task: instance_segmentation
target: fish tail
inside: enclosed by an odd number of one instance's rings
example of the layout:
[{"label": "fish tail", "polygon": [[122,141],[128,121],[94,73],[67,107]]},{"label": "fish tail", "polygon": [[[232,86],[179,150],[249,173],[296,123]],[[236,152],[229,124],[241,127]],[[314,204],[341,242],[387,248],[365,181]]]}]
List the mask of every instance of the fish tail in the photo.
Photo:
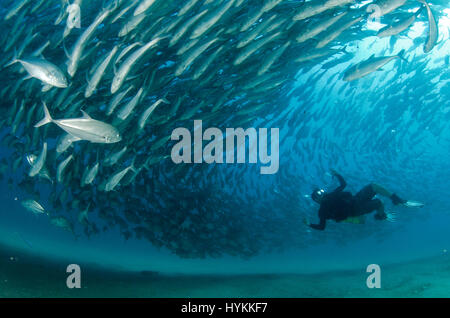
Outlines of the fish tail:
[{"label": "fish tail", "polygon": [[417,18],[426,7],[425,3],[424,5],[422,5],[415,13],[415,15]]},{"label": "fish tail", "polygon": [[130,170],[134,172],[135,173],[137,173],[138,172],[135,166],[136,157],[134,157],[130,166]]},{"label": "fish tail", "polygon": [[346,45],[342,48],[342,52],[344,52],[346,54],[353,54],[347,50],[347,45]]},{"label": "fish tail", "polygon": [[165,93],[165,94],[161,99],[162,102],[166,104],[171,104],[169,100],[167,100],[167,98],[168,92]]},{"label": "fish tail", "polygon": [[53,121],[46,105],[44,101],[43,103],[43,107],[44,113],[45,115],[43,119],[36,124],[35,125],[34,127],[37,128],[47,124]]},{"label": "fish tail", "polygon": [[405,50],[403,48],[397,55],[399,58],[407,62],[409,61],[405,58],[404,57]]},{"label": "fish tail", "polygon": [[9,67],[10,66],[18,62],[19,62],[17,52],[15,48],[14,51],[14,55],[11,61],[4,65],[3,68]]}]

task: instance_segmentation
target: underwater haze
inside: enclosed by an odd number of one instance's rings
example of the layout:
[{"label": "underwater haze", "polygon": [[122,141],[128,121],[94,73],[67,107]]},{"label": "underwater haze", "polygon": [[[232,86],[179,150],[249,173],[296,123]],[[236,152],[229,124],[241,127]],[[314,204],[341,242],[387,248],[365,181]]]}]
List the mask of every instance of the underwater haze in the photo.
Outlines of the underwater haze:
[{"label": "underwater haze", "polygon": [[[447,0],[217,0],[0,0],[0,68],[0,190],[0,297],[446,297],[450,296],[450,268],[448,262],[450,211],[449,191],[450,181],[450,5]],[[368,184],[377,183],[409,202],[420,202],[422,207],[408,207],[378,194],[388,217],[378,221],[372,213],[353,221],[328,222],[322,232],[307,225],[319,223],[319,205],[311,199],[314,188],[330,193],[339,186],[339,175],[347,182],[345,190],[355,194]],[[67,265],[79,264],[82,274],[81,290],[66,288]],[[368,288],[366,268],[373,263],[381,266],[382,288]],[[237,132],[241,127],[248,133],[240,140]]]}]

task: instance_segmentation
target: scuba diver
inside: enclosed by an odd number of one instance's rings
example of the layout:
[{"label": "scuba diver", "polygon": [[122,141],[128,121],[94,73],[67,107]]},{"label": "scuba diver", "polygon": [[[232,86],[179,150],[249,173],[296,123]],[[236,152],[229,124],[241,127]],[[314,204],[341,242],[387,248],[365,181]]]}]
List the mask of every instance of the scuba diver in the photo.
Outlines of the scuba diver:
[{"label": "scuba diver", "polygon": [[382,196],[390,198],[394,205],[401,205],[409,207],[423,207],[423,203],[404,200],[394,193],[392,193],[378,184],[372,183],[364,187],[354,196],[349,192],[343,191],[346,186],[346,183],[342,176],[332,169],[332,175],[338,179],[340,184],[333,192],[327,193],[322,189],[315,189],[310,197],[321,206],[318,213],[320,222],[317,224],[312,224],[305,218],[304,223],[314,229],[319,230],[324,230],[326,225],[326,220],[333,220],[337,222],[345,221],[355,223],[361,223],[361,217],[376,210],[374,217],[377,220],[387,220],[392,221],[395,219],[392,213],[386,213],[382,201],[374,197],[378,194]]}]

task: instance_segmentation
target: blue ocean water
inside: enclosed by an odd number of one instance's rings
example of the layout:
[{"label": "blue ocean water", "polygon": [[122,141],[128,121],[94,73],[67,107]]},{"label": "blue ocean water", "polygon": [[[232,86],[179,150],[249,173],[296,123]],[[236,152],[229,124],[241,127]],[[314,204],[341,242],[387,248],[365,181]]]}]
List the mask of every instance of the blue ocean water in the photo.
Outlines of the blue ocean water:
[{"label": "blue ocean water", "polygon": [[[246,97],[262,107],[262,111],[255,110],[242,127],[279,128],[279,171],[271,175],[260,175],[261,164],[182,164],[181,176],[172,172],[179,168],[168,159],[139,176],[134,185],[123,186],[106,195],[99,190],[100,180],[86,192],[77,192],[80,170],[95,161],[97,149],[84,140],[73,145],[77,170],[61,184],[39,181],[31,187],[38,190],[39,198],[22,182],[30,169],[26,157],[29,153],[39,154],[41,147],[17,148],[1,144],[2,173],[0,200],[0,243],[4,248],[2,263],[4,296],[76,296],[57,286],[65,282],[64,264],[80,264],[87,272],[96,267],[107,273],[143,273],[149,286],[155,283],[161,293],[145,294],[145,287],[134,280],[111,274],[108,280],[122,282],[111,296],[129,295],[128,290],[135,287],[138,296],[284,296],[349,296],[447,296],[445,286],[433,289],[434,284],[448,282],[447,251],[450,247],[448,186],[450,156],[449,45],[450,11],[436,1],[433,7],[438,20],[439,40],[431,53],[423,53],[427,23],[426,14],[395,42],[388,38],[378,38],[364,25],[365,37],[345,33],[339,44],[347,52],[305,65],[295,65],[294,76],[273,96]],[[405,198],[422,202],[425,206],[419,209],[394,206],[387,198],[381,198],[387,210],[396,214],[396,222],[376,221],[369,215],[364,224],[336,223],[328,220],[326,231],[314,231],[302,223],[304,218],[317,223],[319,206],[309,198],[313,188],[322,187],[329,191],[339,185],[329,172],[336,169],[346,179],[348,191],[355,193],[371,182],[376,182]],[[160,245],[139,235],[137,228],[153,223],[147,220],[144,207],[136,222],[124,217],[125,213],[136,208],[134,199],[140,197],[137,186],[149,184],[154,179],[162,181],[151,187],[149,198],[159,200],[158,204],[148,203],[150,217],[164,219],[162,230],[154,228],[148,231],[168,233]],[[3,75],[2,107],[7,113],[14,101],[56,99],[56,93],[42,93],[37,79],[28,80],[36,98],[18,89],[13,97],[8,95],[22,75],[17,70],[5,69]],[[349,67],[373,56],[394,55],[405,49],[405,61],[399,59],[355,82],[345,82],[341,76]],[[96,202],[89,220],[102,229],[88,237],[83,231],[83,226],[76,221],[79,211],[69,204],[53,207],[54,196],[62,196],[65,189],[71,192],[66,201]],[[53,215],[64,216],[75,226],[73,233],[51,223],[46,215],[35,215],[21,205],[21,200],[34,197]],[[389,272],[383,282],[390,288],[372,295],[366,285],[368,264],[377,264]],[[234,104],[229,97],[230,105],[209,125],[220,127],[239,127],[239,118],[230,116],[248,101]],[[41,270],[59,274],[48,275],[48,286],[44,289],[23,272],[37,264],[59,264]],[[3,124],[0,137],[14,135],[27,146],[36,128],[22,126],[12,135],[11,125]],[[60,10],[54,9],[55,15],[17,15],[33,26],[51,25]],[[91,56],[80,68],[70,89],[84,89],[85,78],[95,61]],[[180,229],[187,214],[200,208],[205,211],[204,219],[196,216],[187,237]],[[139,140],[151,143],[170,134],[173,127],[168,124]],[[105,106],[111,98],[106,88],[93,100],[89,100],[85,109]],[[44,54],[46,58],[54,58],[62,68],[66,59],[61,43]],[[53,127],[42,134],[53,151],[62,132]],[[401,273],[422,278],[417,288],[399,284]],[[103,38],[100,31],[93,42],[135,43],[133,37],[123,40]],[[193,206],[182,211],[173,201],[191,201]],[[191,279],[197,274],[218,282],[209,287],[207,282]],[[2,53],[2,64],[11,60],[14,49]],[[134,152],[144,156],[150,151],[146,143]],[[1,12],[3,17],[14,2],[6,0]],[[169,156],[171,149],[169,142],[158,155]],[[132,132],[130,127],[121,131],[125,143]],[[232,76],[248,76],[241,84],[252,79],[243,69]],[[83,29],[69,36],[67,41],[73,44]],[[111,121],[96,108],[93,117]],[[194,117],[177,124],[192,128]],[[327,68],[323,65],[343,58],[343,62]],[[191,246],[195,253],[189,254],[189,248],[180,252],[178,246]],[[101,156],[107,156],[120,148],[108,148]],[[164,217],[171,203],[175,206],[174,213]],[[41,119],[41,113],[35,110],[32,123]],[[356,288],[349,294],[345,294],[346,283]],[[172,105],[183,92],[176,91],[172,97]],[[192,98],[195,104],[210,92]],[[161,277],[147,277],[144,273],[160,273]],[[26,292],[12,282],[21,280]],[[90,296],[103,296],[100,287]],[[95,12],[95,8],[83,4],[82,9]],[[110,199],[115,208],[111,211],[105,201]],[[203,109],[195,114],[201,117],[209,112]],[[101,176],[106,178],[112,171],[102,170]],[[60,26],[55,33],[59,38],[64,28]],[[170,282],[170,289],[163,291],[164,282]],[[244,275],[246,279],[233,281],[237,275]],[[50,172],[55,176],[56,158]],[[12,39],[10,35],[2,41],[3,45]],[[115,216],[128,223],[122,226]],[[102,85],[109,86],[112,75]],[[290,55],[281,57],[288,64]],[[20,157],[18,169],[12,167]],[[199,256],[203,250],[209,251],[206,256]],[[67,114],[60,110],[58,119]],[[11,29],[13,22],[3,22]],[[231,40],[224,47],[235,46]],[[99,30],[109,28],[106,22]],[[119,166],[125,168],[131,159]],[[231,278],[220,281],[224,274]],[[124,227],[132,234],[124,235]],[[85,19],[93,20],[95,13]],[[180,280],[172,280],[175,273]]]}]

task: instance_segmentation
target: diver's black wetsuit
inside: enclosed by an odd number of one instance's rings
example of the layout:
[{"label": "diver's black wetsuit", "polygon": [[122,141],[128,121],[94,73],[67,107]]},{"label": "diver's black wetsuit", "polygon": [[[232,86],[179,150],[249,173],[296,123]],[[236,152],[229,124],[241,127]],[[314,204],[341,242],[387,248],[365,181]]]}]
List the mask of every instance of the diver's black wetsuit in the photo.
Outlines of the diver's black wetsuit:
[{"label": "diver's black wetsuit", "polygon": [[324,230],[326,225],[326,220],[332,220],[339,222],[351,217],[359,216],[365,214],[367,214],[379,209],[383,206],[382,202],[378,199],[372,199],[376,194],[371,185],[366,186],[362,189],[354,196],[349,192],[343,191],[346,186],[346,183],[342,176],[335,174],[335,175],[339,180],[340,186],[330,193],[325,194],[322,200],[319,211],[319,217],[320,221],[319,224],[309,224],[310,227],[317,230]]}]

